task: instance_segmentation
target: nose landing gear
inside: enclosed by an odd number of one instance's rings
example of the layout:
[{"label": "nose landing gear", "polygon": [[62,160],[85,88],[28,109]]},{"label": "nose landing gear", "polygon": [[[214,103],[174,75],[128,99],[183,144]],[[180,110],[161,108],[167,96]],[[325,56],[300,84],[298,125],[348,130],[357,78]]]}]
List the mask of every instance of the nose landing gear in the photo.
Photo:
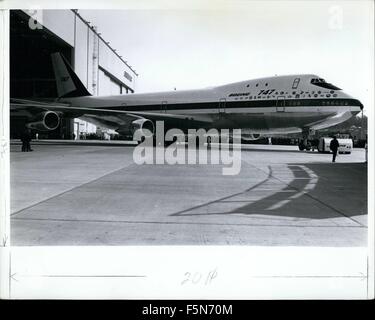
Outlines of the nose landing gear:
[{"label": "nose landing gear", "polygon": [[305,150],[309,151],[311,150],[311,146],[310,142],[306,139],[302,139],[299,143],[299,145],[298,146],[300,151],[304,151]]}]

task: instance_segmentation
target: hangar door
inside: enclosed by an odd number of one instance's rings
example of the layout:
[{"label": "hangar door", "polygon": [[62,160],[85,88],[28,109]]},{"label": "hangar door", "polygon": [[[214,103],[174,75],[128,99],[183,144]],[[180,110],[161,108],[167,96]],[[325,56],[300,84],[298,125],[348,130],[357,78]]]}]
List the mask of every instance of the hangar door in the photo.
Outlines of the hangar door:
[{"label": "hangar door", "polygon": [[[73,48],[45,27],[33,29],[29,28],[29,16],[21,10],[10,10],[10,94],[11,98],[23,98],[27,99],[40,98],[55,99],[57,96],[57,91],[51,58],[51,54],[55,52],[61,52],[71,64]],[[39,134],[39,137],[50,138],[58,138],[67,137],[71,135],[73,131],[73,121],[64,119],[60,127],[53,131],[47,133]],[[10,133],[12,138],[17,138],[22,131],[25,125],[25,119],[19,118],[11,118]]]}]

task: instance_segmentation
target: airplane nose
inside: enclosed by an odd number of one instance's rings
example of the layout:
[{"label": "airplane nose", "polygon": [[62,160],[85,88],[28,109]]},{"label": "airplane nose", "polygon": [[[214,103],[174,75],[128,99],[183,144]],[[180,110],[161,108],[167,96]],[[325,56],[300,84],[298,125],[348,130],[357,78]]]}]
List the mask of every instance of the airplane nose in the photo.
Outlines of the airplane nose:
[{"label": "airplane nose", "polygon": [[361,110],[363,110],[364,106],[363,105],[359,100],[355,100],[355,105],[360,107]]}]

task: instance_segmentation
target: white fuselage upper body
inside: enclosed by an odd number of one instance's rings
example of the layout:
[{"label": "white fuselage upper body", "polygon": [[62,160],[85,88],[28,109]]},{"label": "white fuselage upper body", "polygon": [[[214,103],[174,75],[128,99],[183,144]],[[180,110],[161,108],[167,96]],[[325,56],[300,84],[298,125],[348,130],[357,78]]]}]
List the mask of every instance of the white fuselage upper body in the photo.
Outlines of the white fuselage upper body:
[{"label": "white fuselage upper body", "polygon": [[72,98],[63,98],[59,101],[69,103],[73,107],[85,107],[126,111],[130,113],[142,112],[151,114],[180,115],[200,120],[207,123],[207,127],[224,128],[240,128],[251,133],[266,134],[273,133],[277,134],[302,132],[305,128],[317,130],[332,126],[345,121],[362,110],[363,106],[360,102],[333,85],[326,82],[317,75],[305,74],[301,75],[276,76],[245,81],[204,89],[108,96],[88,96]]}]

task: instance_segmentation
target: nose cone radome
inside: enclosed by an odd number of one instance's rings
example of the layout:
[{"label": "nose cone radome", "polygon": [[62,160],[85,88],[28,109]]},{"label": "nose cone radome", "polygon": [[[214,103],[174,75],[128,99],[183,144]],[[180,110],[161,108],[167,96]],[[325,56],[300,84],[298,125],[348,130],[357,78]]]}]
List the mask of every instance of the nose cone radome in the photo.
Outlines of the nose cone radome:
[{"label": "nose cone radome", "polygon": [[363,110],[364,107],[362,103],[358,100],[361,110]]}]

